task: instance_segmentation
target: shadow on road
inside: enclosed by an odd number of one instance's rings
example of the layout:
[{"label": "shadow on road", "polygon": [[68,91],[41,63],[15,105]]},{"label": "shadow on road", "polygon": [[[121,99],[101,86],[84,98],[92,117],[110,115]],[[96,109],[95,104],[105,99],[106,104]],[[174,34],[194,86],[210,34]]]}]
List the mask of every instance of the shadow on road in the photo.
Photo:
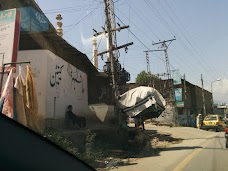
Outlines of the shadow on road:
[{"label": "shadow on road", "polygon": [[[183,139],[174,137],[169,133],[163,133],[159,132],[156,130],[144,130],[132,128],[129,128],[127,134],[126,134],[128,141],[127,146],[122,147],[114,148],[107,146],[106,151],[107,152],[105,156],[107,160],[108,161],[112,163],[113,163],[113,167],[118,167],[139,164],[135,161],[140,158],[154,157],[159,156],[162,151],[175,151],[184,150],[205,149],[212,150],[210,149],[220,150],[224,150],[221,144],[221,148],[204,148],[200,146],[181,146],[177,145],[179,144],[184,140],[194,140],[217,139],[219,140],[224,137],[220,135],[212,136],[214,137],[202,138],[201,137],[195,138]],[[103,169],[108,166],[104,164],[104,161],[97,165],[101,166],[96,168],[103,168]],[[121,143],[118,144],[121,146]]]},{"label": "shadow on road", "polygon": [[213,148],[207,147],[202,149],[207,150],[228,150],[225,148],[221,148],[223,147],[219,148]]},{"label": "shadow on road", "polygon": [[160,151],[164,151],[164,149],[168,149],[172,150],[173,149],[167,147],[173,144],[177,144],[182,142],[182,139],[172,137],[171,134],[162,134],[157,132],[159,131],[155,130],[147,130],[133,129],[129,129],[128,134],[128,146],[121,149],[107,148],[106,150],[107,152],[106,157],[117,158],[121,159],[134,158],[141,158],[148,157],[159,156]]},{"label": "shadow on road", "polygon": [[160,149],[163,151],[170,151],[183,150],[190,150],[199,148],[203,148],[199,146],[191,146],[193,147],[189,146],[191,147],[187,146],[182,146],[184,147],[171,147]]},{"label": "shadow on road", "polygon": [[[112,162],[111,166],[114,167],[122,167],[132,165],[137,165],[140,161],[137,160],[141,158],[153,157],[150,159],[153,160],[153,158],[161,155],[161,152],[172,151],[173,151],[175,155],[175,151],[186,150],[202,149],[213,150],[227,150],[222,148],[212,148],[208,147],[204,148],[200,146],[196,145],[196,146],[192,145],[192,147],[189,141],[189,146],[182,146],[177,144],[179,144],[184,140],[182,139],[173,137],[171,134],[158,132],[157,130],[144,130],[144,131],[137,129],[129,129],[128,134],[128,144],[127,148],[119,149],[115,149],[111,148],[107,149],[107,153],[106,157],[109,158],[113,158],[109,162]],[[225,138],[219,135],[207,138],[195,138],[183,139],[186,140],[192,140],[196,139],[203,140],[208,139],[208,140],[212,139],[216,139],[220,140],[221,138]],[[107,164],[105,165],[103,160],[103,163],[98,164],[96,168],[102,170],[106,168]]]},{"label": "shadow on road", "polygon": [[214,139],[216,137],[211,137],[207,138],[188,138],[183,140],[201,140],[210,139]]}]

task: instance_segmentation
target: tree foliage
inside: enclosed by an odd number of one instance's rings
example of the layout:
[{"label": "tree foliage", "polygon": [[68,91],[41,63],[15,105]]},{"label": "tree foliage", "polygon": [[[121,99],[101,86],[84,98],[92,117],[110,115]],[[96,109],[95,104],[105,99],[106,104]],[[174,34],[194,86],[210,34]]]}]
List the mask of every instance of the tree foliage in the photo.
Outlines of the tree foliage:
[{"label": "tree foliage", "polygon": [[159,80],[159,78],[157,76],[150,73],[148,73],[144,70],[142,71],[137,75],[136,80],[135,82],[138,83],[148,83],[153,80]]}]

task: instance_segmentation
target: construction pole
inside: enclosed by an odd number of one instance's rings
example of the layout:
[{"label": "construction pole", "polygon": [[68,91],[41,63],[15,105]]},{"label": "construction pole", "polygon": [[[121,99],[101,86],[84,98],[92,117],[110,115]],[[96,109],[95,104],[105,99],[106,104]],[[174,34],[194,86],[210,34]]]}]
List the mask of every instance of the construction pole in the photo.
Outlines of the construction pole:
[{"label": "construction pole", "polygon": [[187,122],[187,126],[189,126],[189,119],[188,110],[187,99],[187,95],[186,82],[186,78],[184,73],[184,105],[186,109]]},{"label": "construction pole", "polygon": [[148,52],[146,52],[146,56],[147,70],[148,75],[150,72],[150,67],[149,56]]},{"label": "construction pole", "polygon": [[[152,84],[152,80],[151,75],[150,67],[149,54],[147,50],[146,52],[146,58],[147,68],[147,72],[149,79],[149,83],[148,84],[151,88]],[[153,87],[154,87],[154,86],[153,85]]]},{"label": "construction pole", "polygon": [[[158,43],[154,43],[151,45],[156,45],[161,44],[161,47],[165,54],[165,57],[167,77],[170,89],[170,97],[169,101],[170,101],[172,105],[173,115],[173,121],[176,125],[177,121],[177,110],[175,98],[174,87],[173,80],[171,78],[171,73],[169,60],[168,55],[168,49],[169,45],[173,42],[172,41],[176,40],[175,38],[173,39],[168,40],[157,42]],[[166,44],[169,43],[168,45]],[[159,49],[158,51],[160,51]]]},{"label": "construction pole", "polygon": [[202,93],[203,107],[203,119],[206,115],[206,111],[205,102],[204,90],[203,79],[202,73],[201,75],[202,89]]},{"label": "construction pole", "polygon": [[108,46],[109,44],[108,51],[108,55],[110,58],[111,69],[112,85],[114,92],[114,98],[116,99],[118,95],[117,87],[116,83],[115,74],[115,64],[113,52],[114,47],[113,46],[112,34],[111,30],[112,28],[111,29],[111,24],[109,16],[108,4],[107,0],[104,0],[105,8],[106,23],[106,27],[108,38]]}]

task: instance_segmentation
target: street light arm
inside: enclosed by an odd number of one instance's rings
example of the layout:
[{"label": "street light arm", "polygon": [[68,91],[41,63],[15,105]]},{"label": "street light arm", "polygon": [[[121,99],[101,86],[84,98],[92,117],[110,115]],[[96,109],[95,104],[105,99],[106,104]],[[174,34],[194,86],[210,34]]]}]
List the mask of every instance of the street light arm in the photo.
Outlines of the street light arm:
[{"label": "street light arm", "polygon": [[211,82],[211,94],[212,92],[212,85],[214,82],[221,81],[221,78],[218,78],[218,79]]},{"label": "street light arm", "polygon": [[214,114],[213,106],[214,102],[213,97],[212,86],[214,82],[221,81],[221,78],[219,78],[216,80],[211,82],[211,88],[212,102],[212,110]]}]

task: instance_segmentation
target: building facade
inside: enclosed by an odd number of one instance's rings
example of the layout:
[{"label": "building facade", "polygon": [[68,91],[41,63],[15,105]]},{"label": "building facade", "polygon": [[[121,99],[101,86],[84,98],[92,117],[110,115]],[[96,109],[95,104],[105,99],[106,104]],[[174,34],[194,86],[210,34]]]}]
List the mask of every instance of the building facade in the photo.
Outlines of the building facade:
[{"label": "building facade", "polygon": [[[209,114],[213,112],[212,107],[212,96],[211,92],[202,89],[201,87],[194,85],[187,81],[185,83],[186,87],[186,91],[185,92],[184,80],[182,80],[181,84],[177,85],[174,86],[174,90],[177,89],[182,89],[181,97],[177,97],[181,99],[181,104],[175,99],[176,106],[174,107],[172,100],[171,102],[169,97],[170,91],[169,85],[172,80],[158,80],[160,81],[155,81],[153,82],[154,88],[158,90],[163,96],[166,100],[167,104],[166,109],[156,120],[157,121],[165,123],[175,123],[181,125],[195,126],[195,121],[197,114],[201,113],[202,114],[204,113],[204,109],[202,91],[204,92],[206,114]],[[124,86],[122,86],[121,93],[123,93],[129,90],[130,89],[143,85],[144,86],[148,86],[148,84],[138,84],[132,83]]]},{"label": "building facade", "polygon": [[[111,89],[108,76],[104,74],[100,74],[90,61],[87,56],[72,46],[61,37],[57,35],[55,29],[38,6],[33,0],[25,1],[20,0],[16,1],[0,0],[0,10],[4,10],[16,8],[21,12],[21,21],[20,25],[21,29],[19,43],[19,48],[17,62],[29,61],[33,72],[38,100],[38,108],[40,123],[43,127],[47,126],[60,127],[64,124],[66,110],[68,105],[73,105],[73,112],[79,116],[83,116],[89,119],[100,122],[108,122],[114,118],[114,107],[112,102]],[[6,79],[7,75],[5,75],[4,80]],[[22,64],[22,68],[26,67]],[[37,19],[36,16],[40,16]],[[29,14],[29,19],[27,14]]]}]

